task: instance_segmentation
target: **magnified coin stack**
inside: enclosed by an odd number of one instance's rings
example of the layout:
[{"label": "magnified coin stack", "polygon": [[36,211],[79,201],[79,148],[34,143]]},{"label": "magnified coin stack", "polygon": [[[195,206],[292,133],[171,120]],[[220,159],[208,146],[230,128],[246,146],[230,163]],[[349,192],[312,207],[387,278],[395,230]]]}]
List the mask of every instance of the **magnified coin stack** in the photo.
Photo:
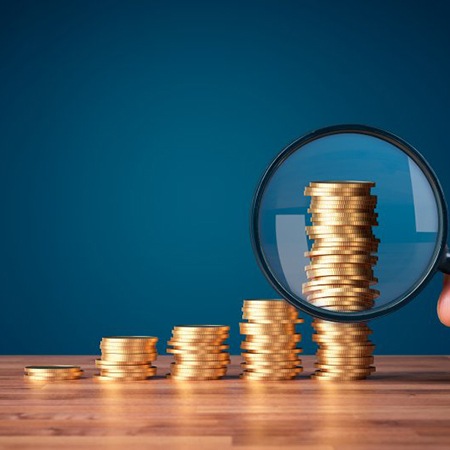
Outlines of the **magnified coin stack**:
[{"label": "magnified coin stack", "polygon": [[151,364],[157,359],[157,353],[156,344],[159,338],[150,336],[109,336],[102,339],[100,343],[100,348],[102,352],[102,358],[96,360],[96,366],[100,368],[100,375],[96,375],[98,380],[137,381],[144,380],[156,374],[157,368]]},{"label": "magnified coin stack", "polygon": [[299,356],[302,350],[298,345],[301,340],[301,334],[296,332],[296,325],[304,321],[298,317],[298,311],[284,300],[258,300],[245,300],[242,309],[244,322],[240,323],[240,333],[246,335],[246,339],[241,343],[242,355],[245,361],[242,365],[243,371],[241,378],[251,380],[285,380],[295,378],[302,370],[302,362]]},{"label": "magnified coin stack", "polygon": [[[373,269],[377,262],[378,240],[373,233],[373,227],[378,225],[376,212],[377,197],[371,194],[371,189],[376,185],[372,182],[336,181],[331,182],[311,182],[303,194],[311,197],[310,210],[312,225],[306,227],[307,236],[313,241],[312,249],[304,254],[312,262],[305,268],[309,280],[303,284],[303,291],[308,301],[318,307],[335,311],[359,311],[372,308],[380,292],[370,287],[377,283]],[[364,323],[336,323],[317,319],[312,323],[316,333],[312,338],[319,346],[317,353],[316,371],[312,377],[317,379],[346,380],[364,379],[376,369],[372,366],[374,345],[367,339],[372,330]]]},{"label": "magnified coin stack", "polygon": [[26,366],[24,370],[26,378],[30,380],[37,381],[50,381],[73,380],[79,379],[83,375],[83,370],[81,370],[80,366],[66,365],[50,365],[46,366]]},{"label": "magnified coin stack", "polygon": [[225,325],[180,325],[173,328],[172,333],[172,337],[168,342],[167,352],[173,354],[175,360],[171,365],[171,372],[166,377],[176,380],[214,380],[222,378],[227,373],[227,367],[230,362],[229,346],[224,342],[228,339],[230,327]]}]

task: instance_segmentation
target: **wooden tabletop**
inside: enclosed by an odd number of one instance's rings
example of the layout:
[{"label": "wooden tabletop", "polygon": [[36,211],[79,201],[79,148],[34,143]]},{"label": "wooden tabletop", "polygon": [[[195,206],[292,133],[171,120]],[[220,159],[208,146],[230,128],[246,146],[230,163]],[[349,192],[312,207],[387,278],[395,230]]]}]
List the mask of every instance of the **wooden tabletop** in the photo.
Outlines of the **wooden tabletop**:
[{"label": "wooden tabletop", "polygon": [[[417,450],[450,448],[450,356],[376,356],[377,372],[368,380],[353,382],[323,382],[310,380],[308,376],[313,370],[314,357],[303,357],[305,373],[295,381],[275,382],[255,382],[238,379],[240,356],[233,357],[228,378],[219,381],[177,382],[163,378],[172,358],[162,355],[157,362],[159,376],[147,381],[122,383],[118,382],[107,383],[94,380],[92,376],[95,372],[93,356],[2,356],[0,360],[0,449],[145,449],[267,449],[363,450],[398,449]],[[81,364],[85,370],[85,377],[77,381],[36,384],[23,379],[23,368],[26,364]]]}]

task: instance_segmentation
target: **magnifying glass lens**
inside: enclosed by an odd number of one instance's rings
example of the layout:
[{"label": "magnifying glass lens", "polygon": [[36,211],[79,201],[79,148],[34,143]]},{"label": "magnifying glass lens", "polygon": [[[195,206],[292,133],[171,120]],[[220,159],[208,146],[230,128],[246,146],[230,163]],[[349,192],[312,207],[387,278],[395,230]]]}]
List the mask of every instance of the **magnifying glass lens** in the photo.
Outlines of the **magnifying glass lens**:
[{"label": "magnifying glass lens", "polygon": [[[374,281],[370,287],[380,292],[370,308],[370,317],[384,314],[405,301],[415,292],[434,269],[445,239],[442,214],[445,209],[440,197],[440,188],[420,156],[404,142],[390,135],[371,129],[367,131],[356,130],[319,133],[309,139],[300,140],[290,146],[276,159],[263,178],[255,198],[253,224],[254,245],[261,266],[276,289],[297,306],[311,309],[311,302],[301,286],[308,281],[308,268],[311,264],[311,251],[321,249],[318,244],[335,246],[339,236],[329,245],[330,235],[322,236],[320,230],[329,225],[331,215],[335,226],[350,225],[368,225],[373,234],[372,245],[366,239],[366,255],[359,257],[361,263],[370,262]],[[362,180],[374,183],[369,192],[355,185],[341,191],[344,196],[353,197],[353,206],[358,204],[357,196],[367,194],[365,203],[369,210],[347,209],[344,204],[341,210],[332,209],[341,204],[333,189],[322,189],[317,185],[315,192],[320,198],[309,195],[312,191],[308,191],[311,182],[349,181]],[[324,317],[341,319],[347,314],[363,318],[367,312],[331,311],[327,310]],[[350,237],[342,240],[340,249],[345,251],[345,244],[351,250],[349,239],[354,241],[356,248],[363,237],[351,232]],[[316,302],[316,315],[321,316],[320,302]],[[335,211],[327,216],[327,208]],[[343,263],[342,258],[337,258],[337,262]],[[321,261],[330,262],[331,258]]]}]

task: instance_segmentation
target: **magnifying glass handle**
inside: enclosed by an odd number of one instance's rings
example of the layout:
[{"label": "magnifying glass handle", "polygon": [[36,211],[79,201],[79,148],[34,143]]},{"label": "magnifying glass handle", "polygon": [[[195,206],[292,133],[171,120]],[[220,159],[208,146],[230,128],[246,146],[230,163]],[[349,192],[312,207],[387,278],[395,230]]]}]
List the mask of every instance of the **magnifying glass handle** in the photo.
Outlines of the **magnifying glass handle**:
[{"label": "magnifying glass handle", "polygon": [[439,266],[439,270],[444,273],[449,274],[450,274],[450,251],[448,247],[449,246],[446,246],[446,250],[441,265]]}]

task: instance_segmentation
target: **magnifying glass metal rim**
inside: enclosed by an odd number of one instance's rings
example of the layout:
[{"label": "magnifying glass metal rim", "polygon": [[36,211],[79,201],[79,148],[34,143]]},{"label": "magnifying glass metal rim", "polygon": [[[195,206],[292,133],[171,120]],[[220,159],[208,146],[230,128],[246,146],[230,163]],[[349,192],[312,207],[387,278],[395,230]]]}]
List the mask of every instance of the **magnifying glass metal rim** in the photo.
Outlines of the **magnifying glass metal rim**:
[{"label": "magnifying glass metal rim", "polygon": [[[420,153],[406,141],[389,132],[369,126],[354,124],[327,127],[316,130],[294,141],[282,150],[275,158],[263,174],[256,189],[251,207],[250,226],[250,231],[252,246],[258,264],[263,273],[274,289],[285,299],[295,307],[302,310],[311,315],[325,320],[343,322],[362,322],[379,317],[396,310],[410,302],[425,287],[428,282],[439,269],[447,271],[450,264],[448,249],[446,245],[448,224],[447,207],[441,186],[434,172]],[[367,135],[381,139],[390,143],[402,151],[416,163],[427,179],[431,187],[437,203],[438,213],[438,235],[434,252],[427,269],[422,276],[409,290],[389,303],[386,308],[377,308],[355,312],[345,312],[331,311],[316,307],[305,300],[300,301],[297,297],[284,288],[270,268],[266,260],[262,249],[258,223],[261,204],[265,190],[275,172],[291,155],[309,142],[331,135],[354,133]]]}]

